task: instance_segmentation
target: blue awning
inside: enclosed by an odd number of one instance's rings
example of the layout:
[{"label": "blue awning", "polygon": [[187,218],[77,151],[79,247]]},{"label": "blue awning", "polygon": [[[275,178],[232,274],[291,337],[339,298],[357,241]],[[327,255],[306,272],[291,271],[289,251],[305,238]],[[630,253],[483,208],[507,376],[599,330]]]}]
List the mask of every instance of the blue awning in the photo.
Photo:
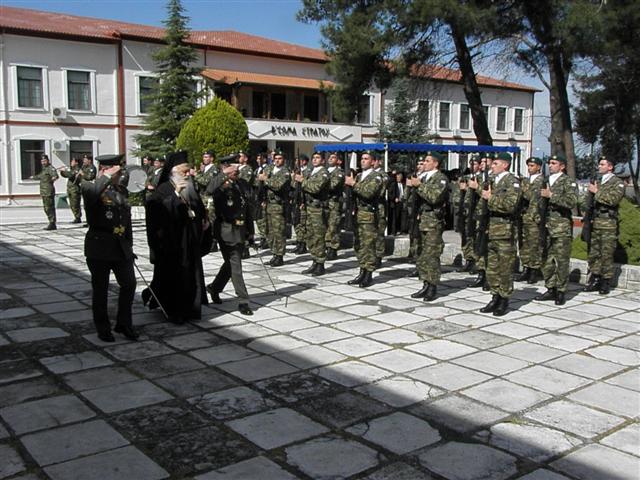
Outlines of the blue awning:
[{"label": "blue awning", "polygon": [[[465,145],[421,144],[399,143],[390,143],[386,145],[389,152],[426,152],[431,151],[461,153],[498,152],[520,153],[520,147],[512,146]],[[377,151],[385,151],[385,143],[355,143],[353,144],[320,144],[315,146],[315,151],[322,152],[330,151],[349,152],[357,152],[370,150]]]}]

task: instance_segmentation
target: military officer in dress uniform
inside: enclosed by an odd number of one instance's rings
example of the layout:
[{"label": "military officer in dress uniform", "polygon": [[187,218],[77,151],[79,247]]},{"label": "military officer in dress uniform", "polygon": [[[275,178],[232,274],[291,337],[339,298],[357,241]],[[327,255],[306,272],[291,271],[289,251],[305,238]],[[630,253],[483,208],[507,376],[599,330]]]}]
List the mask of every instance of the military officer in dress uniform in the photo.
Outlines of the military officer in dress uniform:
[{"label": "military officer in dress uniform", "polygon": [[[211,194],[207,193],[207,187],[211,182],[219,173],[218,167],[215,164],[215,153],[211,150],[206,150],[202,156],[202,160],[198,172],[193,171],[194,184],[206,209],[208,218],[210,223],[213,224],[215,217],[215,205],[214,200]],[[218,250],[217,242],[213,241],[211,251],[214,252]]]},{"label": "military officer in dress uniform", "polygon": [[83,180],[81,187],[89,227],[85,239],[85,255],[91,276],[92,290],[92,305],[93,319],[98,336],[104,342],[115,342],[111,329],[111,325],[108,317],[107,302],[110,272],[112,271],[120,287],[116,322],[114,330],[132,341],[139,337],[132,325],[132,306],[136,285],[134,270],[134,258],[130,208],[127,198],[127,189],[120,184],[121,161],[124,155],[103,155],[96,158],[100,165],[99,175],[94,182]]},{"label": "military officer in dress uniform", "polygon": [[266,204],[268,242],[273,256],[269,262],[270,265],[275,267],[284,265],[283,258],[285,253],[286,241],[286,212],[289,200],[289,191],[291,183],[291,174],[289,170],[285,165],[285,157],[282,151],[274,152],[273,163],[266,171],[259,175],[258,180],[263,182],[267,192]]},{"label": "military officer in dress uniform", "polygon": [[547,231],[546,245],[546,256],[543,260],[543,274],[547,291],[534,299],[541,301],[554,300],[556,305],[565,305],[565,294],[569,278],[571,246],[573,237],[573,225],[572,210],[577,206],[578,198],[578,190],[576,182],[565,173],[566,165],[566,158],[560,155],[553,155],[549,161],[549,174],[548,186],[540,192],[541,197],[548,199],[548,206],[547,217],[545,226]]},{"label": "military officer in dress uniform", "polygon": [[356,177],[350,176],[345,177],[345,185],[352,187],[356,202],[356,234],[354,246],[360,269],[359,274],[353,279],[347,282],[351,285],[357,285],[362,288],[366,288],[372,284],[372,274],[375,269],[376,258],[377,220],[380,193],[383,187],[383,180],[373,169],[373,152],[366,152],[361,155],[361,165],[362,171]]},{"label": "military officer in dress uniform", "polygon": [[532,157],[526,160],[529,177],[522,180],[522,197],[521,214],[522,244],[519,253],[523,271],[515,277],[515,281],[526,281],[530,284],[535,284],[541,276],[542,258],[542,252],[540,240],[540,215],[539,211],[540,199],[540,192],[542,187],[543,177],[541,171],[543,160],[537,157]]},{"label": "military officer in dress uniform", "polygon": [[326,258],[325,238],[327,229],[328,201],[330,181],[329,174],[324,165],[324,160],[319,152],[315,152],[312,156],[312,168],[307,176],[301,173],[294,176],[294,181],[300,183],[304,194],[304,202],[307,215],[305,233],[306,244],[312,258],[312,265],[301,273],[317,276],[324,275],[325,271],[324,265]]},{"label": "military officer in dress uniform", "polygon": [[69,169],[63,168],[60,172],[60,176],[67,178],[67,197],[70,208],[75,219],[70,223],[81,223],[81,213],[80,202],[81,198],[80,185],[80,180],[82,179],[81,170],[78,159],[73,157],[70,161],[70,165]]},{"label": "military officer in dress uniform", "polygon": [[482,190],[481,195],[487,203],[489,213],[488,236],[488,251],[486,269],[487,280],[492,294],[492,300],[484,307],[479,310],[485,313],[492,312],[494,316],[501,316],[507,313],[508,309],[509,299],[513,292],[513,270],[516,256],[515,233],[515,216],[521,194],[521,188],[519,180],[508,171],[512,160],[511,155],[505,152],[497,154],[491,165],[493,176],[488,190]]},{"label": "military officer in dress uniform", "polygon": [[340,227],[344,187],[344,171],[339,164],[339,158],[337,152],[331,152],[328,159],[329,190],[327,230],[325,238],[325,243],[327,251],[326,257],[328,261],[337,259],[337,252],[340,246]]},{"label": "military officer in dress uniform", "polygon": [[387,227],[387,210],[386,206],[387,200],[387,190],[390,180],[389,176],[384,170],[381,159],[376,157],[373,162],[373,170],[381,179],[383,183],[383,186],[378,196],[378,212],[376,218],[376,229],[377,233],[376,244],[376,257],[375,264],[376,268],[380,268],[382,264],[382,259],[385,252],[385,235]]},{"label": "military officer in dress uniform", "polygon": [[617,243],[618,217],[618,207],[624,196],[625,190],[624,183],[613,173],[615,164],[603,155],[598,162],[598,170],[601,177],[600,181],[589,185],[588,190],[593,195],[594,207],[593,225],[588,258],[589,270],[591,275],[585,291],[598,291],[604,296],[610,292],[611,282],[614,272],[613,258]]},{"label": "military officer in dress uniform", "polygon": [[56,230],[55,190],[54,182],[59,178],[56,170],[50,163],[48,155],[42,153],[41,160],[42,169],[39,173],[29,178],[40,181],[40,196],[42,197],[43,207],[49,223],[45,230]]},{"label": "military officer in dress uniform", "polygon": [[437,152],[428,152],[423,162],[423,168],[426,173],[422,178],[414,178],[408,181],[416,188],[417,200],[417,212],[422,245],[422,249],[416,263],[420,279],[423,281],[423,288],[411,295],[412,298],[423,298],[425,302],[435,300],[437,293],[437,284],[439,283],[441,271],[440,260],[444,245],[442,236],[445,223],[445,207],[448,190],[448,178],[439,170],[443,157]]}]

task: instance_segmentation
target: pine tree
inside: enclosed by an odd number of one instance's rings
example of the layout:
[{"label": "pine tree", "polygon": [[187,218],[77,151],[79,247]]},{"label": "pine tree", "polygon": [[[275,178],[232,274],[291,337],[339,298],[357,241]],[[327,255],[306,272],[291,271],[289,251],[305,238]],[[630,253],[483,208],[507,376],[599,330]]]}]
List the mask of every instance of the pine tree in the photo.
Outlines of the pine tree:
[{"label": "pine tree", "polygon": [[166,28],[164,40],[165,45],[155,52],[152,57],[155,63],[158,81],[154,90],[150,96],[151,105],[144,121],[146,133],[135,136],[139,147],[134,151],[137,156],[148,154],[155,157],[164,155],[174,150],[176,141],[182,127],[196,110],[198,100],[203,94],[197,92],[195,79],[201,71],[192,65],[197,59],[197,54],[194,48],[186,43],[190,31],[188,27],[188,17],[184,15],[184,9],[180,0],[169,0],[167,6],[168,18],[162,22]]},{"label": "pine tree", "polygon": [[381,123],[379,130],[379,137],[381,141],[404,143],[418,143],[425,142],[428,138],[426,120],[423,113],[418,110],[414,109],[414,104],[411,93],[411,80],[404,78],[400,78],[394,82],[395,97],[393,102],[387,109],[386,120]]}]

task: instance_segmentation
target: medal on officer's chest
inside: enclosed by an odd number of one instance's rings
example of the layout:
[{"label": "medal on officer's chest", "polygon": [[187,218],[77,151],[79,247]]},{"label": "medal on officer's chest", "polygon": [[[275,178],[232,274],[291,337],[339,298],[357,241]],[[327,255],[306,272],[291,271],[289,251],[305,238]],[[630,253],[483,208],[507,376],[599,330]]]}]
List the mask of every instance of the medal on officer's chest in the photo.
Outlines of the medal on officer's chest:
[{"label": "medal on officer's chest", "polygon": [[113,212],[111,210],[107,210],[105,213],[105,217],[109,220],[112,220],[114,216]]},{"label": "medal on officer's chest", "polygon": [[226,204],[230,207],[234,205],[234,203],[233,199],[229,197],[227,200]]}]

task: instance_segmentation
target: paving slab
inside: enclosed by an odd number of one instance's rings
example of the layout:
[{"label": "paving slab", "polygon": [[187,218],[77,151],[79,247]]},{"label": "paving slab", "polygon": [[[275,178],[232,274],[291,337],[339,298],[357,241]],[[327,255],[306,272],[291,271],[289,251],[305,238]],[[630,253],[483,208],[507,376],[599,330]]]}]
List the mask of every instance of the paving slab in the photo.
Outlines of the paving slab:
[{"label": "paving slab", "polygon": [[281,352],[272,355],[277,359],[301,369],[307,369],[335,363],[346,359],[346,356],[320,345],[310,345]]},{"label": "paving slab", "polygon": [[634,423],[619,430],[605,438],[600,442],[608,446],[636,456],[640,456],[640,424]]},{"label": "paving slab", "polygon": [[625,369],[625,367],[616,363],[598,359],[585,354],[570,354],[565,356],[546,362],[547,366],[566,372],[593,379],[598,379],[609,376],[615,373]]},{"label": "paving slab", "polygon": [[608,478],[618,480],[636,480],[640,471],[640,458],[626,454],[602,445],[588,445],[552,463],[553,467],[574,477],[583,480],[589,480],[597,478]]},{"label": "paving slab", "polygon": [[597,383],[575,392],[568,396],[569,399],[613,413],[613,414],[626,416],[631,418],[640,416],[640,397],[636,392],[620,387],[603,383]]},{"label": "paving slab", "polygon": [[65,375],[64,380],[70,387],[78,391],[93,389],[116,384],[139,380],[139,378],[123,367],[104,367],[106,368],[93,369],[89,371],[82,371]]},{"label": "paving slab", "polygon": [[449,442],[431,449],[419,455],[419,460],[421,464],[430,470],[451,480],[501,480],[509,477],[516,473],[516,458],[500,451],[483,445],[454,442]]},{"label": "paving slab", "polygon": [[0,478],[6,478],[26,470],[26,466],[21,456],[12,446],[4,444],[0,444],[0,459],[3,459],[0,463]]},{"label": "paving slab", "polygon": [[477,386],[466,389],[461,392],[464,395],[485,403],[494,407],[510,412],[516,412],[520,411],[547,400],[551,398],[551,396],[536,390],[518,385],[501,379],[494,379]]},{"label": "paving slab", "polygon": [[441,363],[436,365],[427,367],[407,373],[407,376],[451,391],[467,387],[488,380],[491,376],[467,368],[452,364],[446,363]]},{"label": "paving slab", "polygon": [[106,413],[111,413],[166,401],[173,398],[170,394],[154,385],[146,380],[140,380],[123,384],[111,385],[91,390],[81,392],[82,395],[99,409]]},{"label": "paving slab", "polygon": [[309,372],[300,372],[289,375],[282,376],[264,380],[256,383],[255,386],[259,389],[269,394],[288,403],[294,403],[304,399],[337,393],[345,389]]},{"label": "paving slab", "polygon": [[606,383],[612,384],[624,387],[635,391],[640,393],[640,370],[637,369],[633,369],[629,371],[606,379]]},{"label": "paving slab", "polygon": [[110,416],[110,421],[116,428],[130,439],[135,442],[145,439],[153,439],[160,441],[182,431],[187,431],[206,426],[212,422],[206,417],[188,409],[181,402],[169,402],[164,404],[147,406]]},{"label": "paving slab", "polygon": [[98,352],[87,351],[82,353],[40,358],[39,361],[50,371],[57,374],[62,374],[82,370],[111,365],[113,362]]},{"label": "paving slab", "polygon": [[510,374],[504,377],[507,380],[555,395],[563,394],[588,384],[591,383],[591,380],[547,367],[538,365]]},{"label": "paving slab", "polygon": [[175,354],[158,357],[153,357],[129,362],[128,366],[133,370],[146,378],[156,378],[204,368],[204,364],[198,361],[193,358],[183,354]]},{"label": "paving slab", "polygon": [[373,383],[361,386],[357,388],[358,391],[394,407],[403,407],[432,399],[446,393],[442,390],[427,384],[405,376],[396,376]]},{"label": "paving slab", "polygon": [[222,420],[267,410],[277,407],[278,403],[247,387],[240,386],[237,387],[203,395],[189,399],[189,402],[205,413],[216,419]]},{"label": "paving slab", "polygon": [[259,478],[265,480],[294,480],[299,478],[281,468],[280,466],[264,457],[254,457],[254,458],[221,468],[217,470],[195,477],[196,480],[246,480],[255,478]]},{"label": "paving slab", "polygon": [[399,462],[395,462],[376,471],[365,477],[365,480],[433,480],[433,477],[427,473],[420,471],[413,467],[405,463]]},{"label": "paving slab", "polygon": [[322,423],[335,428],[342,428],[360,421],[366,419],[372,418],[389,411],[389,407],[377,401],[366,396],[351,392],[343,392],[336,395],[326,397],[309,399],[299,408],[303,413],[317,420]]},{"label": "paving slab", "polygon": [[58,338],[69,337],[68,333],[60,328],[52,327],[35,327],[33,328],[26,328],[18,330],[7,331],[6,334],[13,342],[22,343]]}]

